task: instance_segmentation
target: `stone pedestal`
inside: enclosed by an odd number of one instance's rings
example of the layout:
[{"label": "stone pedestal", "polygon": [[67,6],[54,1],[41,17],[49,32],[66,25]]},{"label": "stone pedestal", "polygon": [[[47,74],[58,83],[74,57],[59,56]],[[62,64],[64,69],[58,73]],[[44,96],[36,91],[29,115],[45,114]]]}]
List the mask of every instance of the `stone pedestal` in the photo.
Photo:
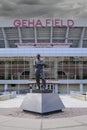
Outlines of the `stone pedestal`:
[{"label": "stone pedestal", "polygon": [[56,111],[64,109],[64,106],[58,94],[56,93],[30,93],[26,95],[24,101],[22,103],[20,108],[23,110],[33,112],[42,114]]}]

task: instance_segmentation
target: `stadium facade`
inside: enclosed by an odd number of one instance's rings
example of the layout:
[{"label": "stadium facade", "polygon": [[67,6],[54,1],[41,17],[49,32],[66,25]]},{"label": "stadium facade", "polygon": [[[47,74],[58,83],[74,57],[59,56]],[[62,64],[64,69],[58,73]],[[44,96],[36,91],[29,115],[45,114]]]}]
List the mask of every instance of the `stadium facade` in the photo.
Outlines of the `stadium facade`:
[{"label": "stadium facade", "polygon": [[70,91],[87,91],[87,21],[82,21],[84,20],[79,21],[68,19],[69,20],[55,19],[48,19],[50,18],[44,19],[33,19],[28,18],[30,19],[15,19],[3,21],[0,20],[0,91],[7,90],[15,90],[19,93],[26,91],[27,92],[31,84],[35,83],[35,79],[34,68],[33,63],[37,54],[39,53],[45,61],[47,65],[45,69],[46,79],[47,83],[51,84],[52,89],[53,89],[58,93],[70,93]]}]

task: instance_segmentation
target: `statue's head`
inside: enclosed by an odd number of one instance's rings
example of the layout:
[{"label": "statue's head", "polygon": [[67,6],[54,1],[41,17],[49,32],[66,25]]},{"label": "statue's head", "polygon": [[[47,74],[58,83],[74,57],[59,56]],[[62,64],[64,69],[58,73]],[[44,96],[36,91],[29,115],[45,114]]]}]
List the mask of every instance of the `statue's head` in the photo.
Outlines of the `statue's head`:
[{"label": "statue's head", "polygon": [[40,58],[40,54],[37,54],[36,58],[37,57],[38,60]]}]

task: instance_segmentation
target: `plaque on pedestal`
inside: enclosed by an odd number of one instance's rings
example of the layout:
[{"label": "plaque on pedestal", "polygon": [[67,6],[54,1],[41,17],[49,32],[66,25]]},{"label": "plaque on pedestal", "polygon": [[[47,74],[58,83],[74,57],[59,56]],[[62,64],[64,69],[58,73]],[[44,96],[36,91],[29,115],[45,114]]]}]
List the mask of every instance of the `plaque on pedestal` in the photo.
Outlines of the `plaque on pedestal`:
[{"label": "plaque on pedestal", "polygon": [[35,89],[37,90],[32,90],[33,93],[52,93],[52,90],[46,89]]}]

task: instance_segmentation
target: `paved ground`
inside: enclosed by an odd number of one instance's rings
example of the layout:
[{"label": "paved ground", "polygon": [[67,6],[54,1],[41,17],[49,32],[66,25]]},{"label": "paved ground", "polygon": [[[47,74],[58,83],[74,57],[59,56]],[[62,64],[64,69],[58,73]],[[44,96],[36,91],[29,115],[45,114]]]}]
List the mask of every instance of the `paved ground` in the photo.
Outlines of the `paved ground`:
[{"label": "paved ground", "polygon": [[[73,98],[70,97],[70,95],[60,95],[60,97],[66,108],[87,108],[87,101],[83,101]],[[0,108],[19,108],[22,102],[25,97],[25,95],[21,95],[17,96],[17,98],[4,101],[0,101]]]},{"label": "paved ground", "polygon": [[69,97],[71,96],[65,95],[60,95],[61,99],[63,102],[65,106],[65,109],[61,112],[55,113],[48,115],[41,116],[41,115],[36,114],[36,115],[32,113],[27,113],[20,110],[19,108],[25,96],[20,96],[22,95],[18,96],[16,97],[18,98],[5,101],[0,101],[0,129],[3,130],[78,130],[87,129],[87,101],[82,101]]},{"label": "paved ground", "polygon": [[60,112],[53,113],[41,116],[41,115],[28,112],[25,112],[20,109],[20,106],[22,102],[25,97],[25,95],[21,95],[17,96],[17,98],[4,101],[0,101],[0,115],[15,117],[32,118],[36,119],[37,118],[51,118],[51,119],[55,118],[72,117],[82,115],[86,115],[87,113],[87,101],[83,101],[76,99],[72,98],[68,95],[60,95],[60,97],[65,107],[65,109],[64,109]]},{"label": "paved ground", "polygon": [[73,117],[78,116],[81,115],[79,116],[83,115],[87,115],[87,108],[66,108],[60,112],[57,112],[49,114],[42,115],[28,112],[25,112],[21,110],[18,108],[0,108],[0,115],[8,116],[13,117],[25,118],[29,118],[30,120],[30,118],[35,119],[43,119],[41,118],[46,119],[51,119],[62,118]]}]

